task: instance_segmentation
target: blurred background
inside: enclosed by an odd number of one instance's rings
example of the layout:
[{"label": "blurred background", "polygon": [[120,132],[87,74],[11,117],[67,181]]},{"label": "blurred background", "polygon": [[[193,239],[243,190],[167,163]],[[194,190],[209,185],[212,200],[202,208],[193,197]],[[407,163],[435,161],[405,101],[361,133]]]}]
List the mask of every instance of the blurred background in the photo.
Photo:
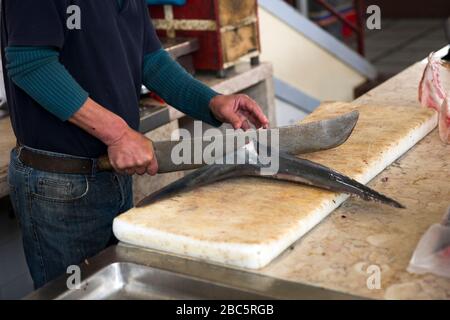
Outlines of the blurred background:
[{"label": "blurred background", "polygon": [[[445,30],[450,14],[450,2],[446,0],[433,0],[427,1],[413,0],[300,0],[270,1],[259,0],[263,59],[271,60],[275,66],[275,79],[277,86],[277,106],[277,118],[280,124],[294,123],[304,113],[308,113],[322,101],[332,100],[351,101],[415,63],[427,57],[430,52],[439,50],[449,43]],[[372,5],[379,6],[381,17],[381,29],[370,30],[366,24],[368,17],[367,8]],[[287,95],[288,88],[297,95]]]},{"label": "blurred background", "polygon": [[[259,17],[261,60],[270,61],[274,66],[274,73],[276,100],[276,114],[278,125],[284,125],[294,123],[312,111],[323,101],[351,101],[420,60],[449,43],[445,31],[445,22],[450,15],[450,2],[446,0],[297,0],[258,0]],[[366,8],[374,4],[380,8],[380,29],[371,30],[367,28],[366,21],[370,16]],[[202,1],[192,0],[146,0],[150,4],[179,3],[187,8],[197,6]],[[0,86],[0,117],[7,115],[3,82]],[[158,8],[150,6],[150,12],[156,12],[156,17]],[[256,3],[256,0],[245,0],[246,3]]]}]

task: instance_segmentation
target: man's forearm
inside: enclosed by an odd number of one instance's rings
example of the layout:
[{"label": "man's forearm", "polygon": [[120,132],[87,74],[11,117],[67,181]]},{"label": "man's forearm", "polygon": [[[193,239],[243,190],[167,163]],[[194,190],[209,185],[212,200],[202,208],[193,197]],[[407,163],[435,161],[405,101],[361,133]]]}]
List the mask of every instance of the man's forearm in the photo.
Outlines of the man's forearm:
[{"label": "man's forearm", "polygon": [[89,98],[87,92],[82,89],[59,61],[59,52],[55,49],[44,47],[11,47],[6,50],[8,61],[8,73],[15,83],[43,106],[47,110],[62,120],[68,120],[86,131],[108,145],[112,144],[118,140],[129,127],[124,120]]},{"label": "man's forearm", "polygon": [[111,145],[121,139],[126,132],[130,129],[126,122],[122,118],[103,107],[91,99],[89,97],[84,105],[68,120],[70,122],[81,128],[107,145]]},{"label": "man's forearm", "polygon": [[218,127],[223,124],[212,113],[210,107],[210,101],[219,94],[207,86],[195,79],[189,74],[175,61],[170,56],[164,49],[161,49],[145,56],[144,60],[143,83],[148,89],[156,93],[168,103],[179,110],[192,117]]}]

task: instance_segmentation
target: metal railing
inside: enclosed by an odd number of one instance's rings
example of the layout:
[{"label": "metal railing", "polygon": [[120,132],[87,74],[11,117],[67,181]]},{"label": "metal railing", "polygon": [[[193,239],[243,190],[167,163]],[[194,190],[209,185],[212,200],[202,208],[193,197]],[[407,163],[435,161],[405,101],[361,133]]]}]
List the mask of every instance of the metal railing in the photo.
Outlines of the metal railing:
[{"label": "metal railing", "polygon": [[[354,23],[348,19],[325,0],[311,0],[313,1],[321,6],[328,11],[336,18],[345,26],[349,28],[355,33],[357,41],[357,49],[358,53],[364,56],[365,52],[365,45],[364,22],[364,0],[353,0],[353,4],[356,15],[356,23]],[[287,2],[297,7],[300,10],[305,8],[299,7],[300,1],[290,0],[284,0]]]}]

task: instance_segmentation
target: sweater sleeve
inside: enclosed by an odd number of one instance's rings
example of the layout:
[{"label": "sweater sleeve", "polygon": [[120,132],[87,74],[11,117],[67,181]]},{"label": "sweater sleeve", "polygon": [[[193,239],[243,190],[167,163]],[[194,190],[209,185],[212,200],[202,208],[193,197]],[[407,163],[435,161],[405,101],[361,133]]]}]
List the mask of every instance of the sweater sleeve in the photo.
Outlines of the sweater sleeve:
[{"label": "sweater sleeve", "polygon": [[219,94],[194,78],[188,73],[175,61],[170,56],[165,50],[161,49],[146,55],[144,59],[143,84],[150,90],[156,93],[169,104],[186,114],[216,127],[218,127],[223,124],[215,118],[209,107],[210,102],[212,98]]},{"label": "sweater sleeve", "polygon": [[62,121],[66,121],[76,113],[86,101],[89,95],[76,81],[59,61],[59,53],[56,49],[49,47],[8,47],[5,51],[7,63],[6,67],[8,75],[15,84],[24,91],[44,108]]}]

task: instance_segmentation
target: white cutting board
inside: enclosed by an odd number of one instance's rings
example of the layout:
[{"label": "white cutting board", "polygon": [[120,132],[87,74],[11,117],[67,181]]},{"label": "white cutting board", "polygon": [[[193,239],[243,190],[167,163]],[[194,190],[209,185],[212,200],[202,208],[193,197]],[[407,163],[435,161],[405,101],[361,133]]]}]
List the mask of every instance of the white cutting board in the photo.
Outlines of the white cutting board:
[{"label": "white cutting board", "polygon": [[[221,182],[177,195],[170,199],[159,202],[144,208],[135,208],[115,219],[113,227],[114,233],[120,241],[134,245],[237,267],[256,269],[264,267],[339,206],[348,196],[288,182],[281,182],[255,178],[242,178]],[[336,149],[302,156],[303,157],[326,165],[364,183],[368,182],[417,143],[437,126],[437,112],[423,108],[381,107],[357,107],[342,103],[322,105],[306,121],[328,118],[357,109],[361,112],[361,116],[354,133],[345,144]]]}]

